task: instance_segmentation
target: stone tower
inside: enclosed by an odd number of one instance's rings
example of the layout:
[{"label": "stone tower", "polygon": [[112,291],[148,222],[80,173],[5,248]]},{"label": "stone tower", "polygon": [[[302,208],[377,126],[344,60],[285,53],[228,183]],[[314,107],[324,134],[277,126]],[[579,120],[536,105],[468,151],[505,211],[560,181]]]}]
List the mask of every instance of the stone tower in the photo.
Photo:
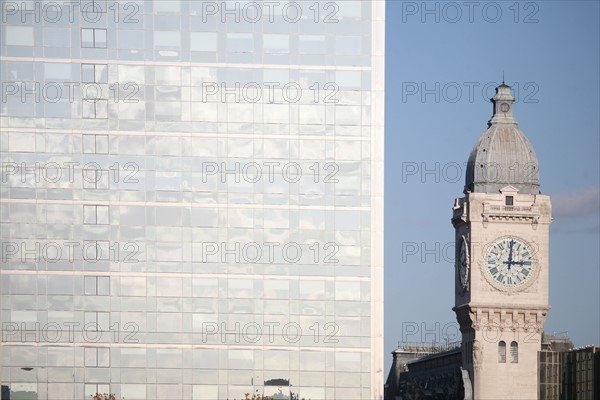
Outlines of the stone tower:
[{"label": "stone tower", "polygon": [[452,221],[455,229],[456,252],[455,303],[454,307],[462,334],[463,368],[468,371],[473,387],[472,398],[480,400],[515,399],[537,399],[538,377],[537,356],[541,346],[541,335],[548,310],[549,226],[551,222],[551,205],[549,196],[541,195],[537,157],[530,142],[519,128],[513,113],[514,98],[508,85],[503,83],[496,88],[496,95],[492,98],[493,114],[487,129],[478,140],[469,157],[464,191],[465,197],[455,199]]}]

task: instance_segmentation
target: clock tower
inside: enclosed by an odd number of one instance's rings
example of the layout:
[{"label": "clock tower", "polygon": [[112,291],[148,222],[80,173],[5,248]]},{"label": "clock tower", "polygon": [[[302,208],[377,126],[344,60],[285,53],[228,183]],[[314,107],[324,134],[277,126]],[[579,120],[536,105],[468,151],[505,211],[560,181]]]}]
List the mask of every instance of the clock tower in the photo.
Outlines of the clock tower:
[{"label": "clock tower", "polygon": [[548,310],[549,226],[552,220],[550,197],[541,194],[537,159],[531,143],[520,129],[513,114],[514,98],[508,85],[501,83],[492,99],[493,115],[488,124],[488,128],[481,136],[469,156],[464,197],[455,199],[452,219],[456,239],[455,310],[462,334],[462,364],[471,379],[473,393],[465,397],[480,400],[515,399],[538,399],[538,352],[541,348],[541,335]]}]

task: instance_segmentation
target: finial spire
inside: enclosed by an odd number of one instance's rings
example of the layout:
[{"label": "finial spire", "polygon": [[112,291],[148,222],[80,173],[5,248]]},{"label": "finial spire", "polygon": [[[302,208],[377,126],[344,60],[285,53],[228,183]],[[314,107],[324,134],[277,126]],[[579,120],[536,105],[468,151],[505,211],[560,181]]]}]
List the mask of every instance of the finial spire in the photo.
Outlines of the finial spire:
[{"label": "finial spire", "polygon": [[502,84],[505,84],[505,82],[504,69],[503,71]]}]

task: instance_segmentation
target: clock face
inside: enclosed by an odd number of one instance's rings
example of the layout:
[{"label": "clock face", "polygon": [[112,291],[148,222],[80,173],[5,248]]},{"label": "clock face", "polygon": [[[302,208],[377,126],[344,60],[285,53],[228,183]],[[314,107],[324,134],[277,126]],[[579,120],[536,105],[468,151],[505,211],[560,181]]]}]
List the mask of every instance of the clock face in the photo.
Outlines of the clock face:
[{"label": "clock face", "polygon": [[463,236],[461,239],[458,257],[457,264],[460,284],[462,289],[465,290],[467,287],[468,281],[469,259],[467,246],[465,237]]},{"label": "clock face", "polygon": [[507,103],[502,103],[500,107],[501,111],[504,113],[508,112],[510,107]]},{"label": "clock face", "polygon": [[510,237],[506,237],[495,241],[487,253],[485,263],[489,277],[493,280],[494,284],[509,288],[515,288],[520,286],[527,282],[534,272],[535,265],[532,252],[529,246],[524,242],[518,239]]}]

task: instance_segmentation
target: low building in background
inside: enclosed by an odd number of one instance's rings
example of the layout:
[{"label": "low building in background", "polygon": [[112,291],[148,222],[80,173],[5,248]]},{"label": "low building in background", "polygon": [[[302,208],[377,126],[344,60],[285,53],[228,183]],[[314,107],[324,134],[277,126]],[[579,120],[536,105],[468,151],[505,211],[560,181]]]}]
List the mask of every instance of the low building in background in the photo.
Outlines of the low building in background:
[{"label": "low building in background", "polygon": [[[468,374],[463,368],[461,356],[461,347],[452,343],[444,346],[422,343],[420,344],[401,344],[392,352],[393,362],[385,386],[385,400],[450,399],[469,399],[471,383]],[[543,333],[541,349],[538,353],[538,368],[539,372],[538,400],[600,400],[600,346],[591,346],[574,348],[571,340],[565,333],[557,334]]]},{"label": "low building in background", "polygon": [[421,343],[401,343],[392,353],[394,360],[386,382],[385,393],[385,399],[416,399],[429,398],[433,399],[464,398],[464,387],[471,384],[464,381],[461,358],[461,350],[460,343],[449,343],[444,345]]},{"label": "low building in background", "polygon": [[589,347],[575,349],[567,353],[565,363],[564,399],[583,400],[600,400],[600,347],[594,346],[587,346]]},{"label": "low building in background", "polygon": [[545,333],[542,338],[542,349],[538,355],[539,385],[538,396],[540,399],[553,400],[557,400],[561,399],[563,378],[564,373],[563,370],[565,355],[568,351],[574,347],[572,342],[566,334],[547,334]]},{"label": "low building in background", "polygon": [[543,337],[542,349],[539,353],[538,359],[540,372],[538,396],[540,400],[595,400],[600,399],[600,348],[592,345],[584,347],[574,348],[572,342],[565,334],[559,335],[545,335]]}]

